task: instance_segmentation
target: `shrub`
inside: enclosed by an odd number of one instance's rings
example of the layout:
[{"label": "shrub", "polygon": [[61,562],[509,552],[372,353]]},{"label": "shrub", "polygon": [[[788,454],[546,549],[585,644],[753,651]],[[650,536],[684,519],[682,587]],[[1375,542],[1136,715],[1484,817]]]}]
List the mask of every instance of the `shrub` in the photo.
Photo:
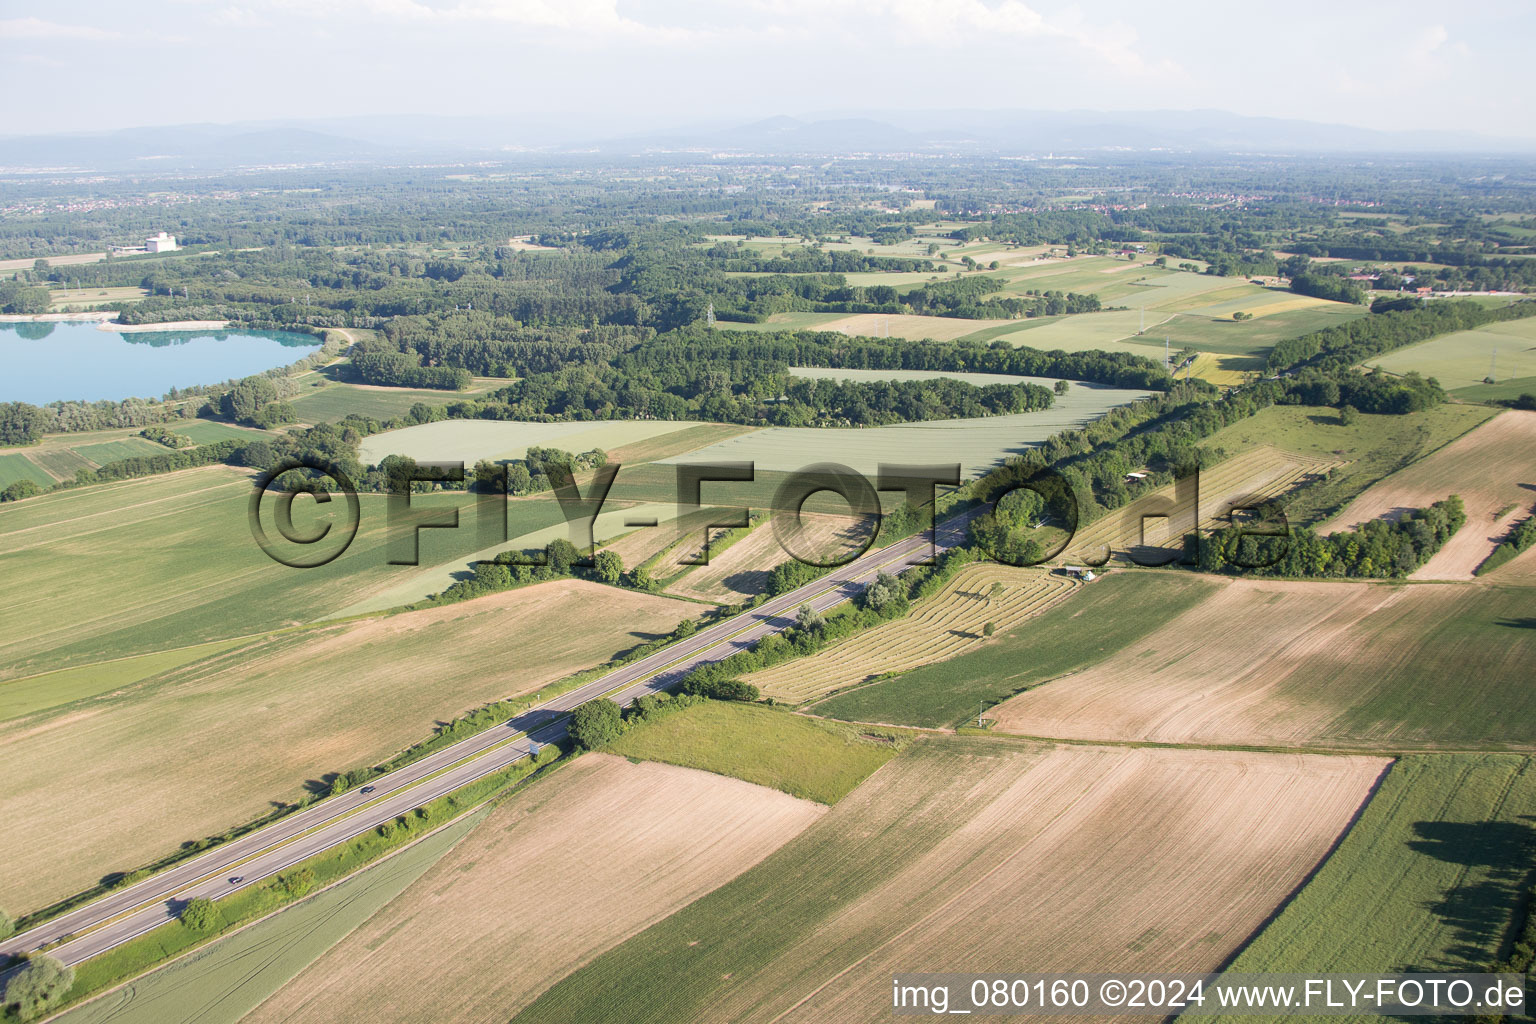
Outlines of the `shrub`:
[{"label": "shrub", "polygon": [[33,957],[6,982],[3,999],[6,1005],[15,1005],[18,1019],[28,1021],[45,1014],[65,997],[74,983],[74,970],[52,957],[41,955]]},{"label": "shrub", "polygon": [[30,479],[23,479],[14,482],[0,492],[0,502],[18,501],[34,496],[42,492],[42,488],[36,483]]},{"label": "shrub", "polygon": [[573,710],[569,732],[571,739],[584,749],[595,749],[616,739],[620,733],[622,716],[617,704],[605,698],[595,698],[580,705]]},{"label": "shrub", "polygon": [[222,914],[212,900],[205,898],[197,898],[190,901],[183,910],[181,916],[181,923],[191,930],[203,933],[212,933],[223,923]]},{"label": "shrub", "polygon": [[0,940],[8,938],[15,933],[15,924],[13,919],[6,913],[0,909]]}]

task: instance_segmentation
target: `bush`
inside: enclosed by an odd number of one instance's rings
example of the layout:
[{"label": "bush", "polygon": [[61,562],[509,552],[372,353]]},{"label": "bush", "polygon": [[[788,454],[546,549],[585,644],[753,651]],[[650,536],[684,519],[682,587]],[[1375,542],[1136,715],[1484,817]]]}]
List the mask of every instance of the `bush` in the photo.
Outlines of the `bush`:
[{"label": "bush", "polygon": [[713,680],[706,677],[691,677],[685,680],[681,688],[684,694],[725,701],[753,702],[759,698],[760,692],[758,687],[738,679]]},{"label": "bush", "polygon": [[8,938],[15,933],[15,924],[13,919],[6,913],[0,909],[0,940]]},{"label": "bush", "polygon": [[597,553],[594,559],[594,574],[600,581],[611,584],[617,584],[622,576],[624,569],[622,557],[612,550],[604,550]]},{"label": "bush", "polygon": [[36,483],[29,479],[23,479],[15,482],[0,491],[0,502],[17,501],[34,496],[42,492],[42,488]]},{"label": "bush", "polygon": [[569,732],[571,739],[584,749],[596,749],[616,739],[621,731],[621,711],[617,704],[605,698],[595,698],[580,705],[573,710]]},{"label": "bush", "polygon": [[194,931],[202,933],[210,933],[217,930],[223,923],[222,914],[212,900],[205,898],[197,898],[190,901],[183,910],[180,918],[183,925]]},{"label": "bush", "polygon": [[3,997],[5,1005],[15,1005],[18,1020],[27,1021],[43,1015],[64,999],[74,982],[74,970],[53,957],[40,955],[32,957],[6,984]]}]

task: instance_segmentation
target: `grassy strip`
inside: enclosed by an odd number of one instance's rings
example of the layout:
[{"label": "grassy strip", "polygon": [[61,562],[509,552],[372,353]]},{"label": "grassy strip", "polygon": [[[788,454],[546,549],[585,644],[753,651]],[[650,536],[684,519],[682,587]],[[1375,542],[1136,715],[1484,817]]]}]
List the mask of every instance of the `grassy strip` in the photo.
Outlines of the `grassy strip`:
[{"label": "grassy strip", "polygon": [[217,902],[218,922],[207,930],[195,930],[178,921],[169,922],[82,963],[75,967],[75,982],[64,1004],[68,1006],[277,910],[351,874],[387,854],[406,845],[495,796],[505,788],[551,768],[562,759],[564,752],[555,744],[547,744],[536,758],[526,759],[418,807],[415,811],[316,855],[265,882],[239,890]]},{"label": "grassy strip", "polygon": [[1500,567],[1513,559],[1536,543],[1536,509],[1533,509],[1533,514],[1515,525],[1506,537],[1476,569],[1474,574],[1480,576]]},{"label": "grassy strip", "polygon": [[902,730],[864,729],[800,716],[781,709],[735,702],[709,700],[692,703],[672,712],[632,719],[623,733],[604,748],[610,753],[708,771],[779,790],[796,797],[830,805],[839,800],[909,743],[913,735]]},{"label": "grassy strip", "polygon": [[973,719],[981,707],[994,705],[1028,688],[1092,665],[1126,648],[1209,596],[1215,585],[1192,576],[1129,571],[1112,573],[983,647],[902,675],[852,688],[812,705],[814,713],[837,719],[920,727],[941,727]]}]

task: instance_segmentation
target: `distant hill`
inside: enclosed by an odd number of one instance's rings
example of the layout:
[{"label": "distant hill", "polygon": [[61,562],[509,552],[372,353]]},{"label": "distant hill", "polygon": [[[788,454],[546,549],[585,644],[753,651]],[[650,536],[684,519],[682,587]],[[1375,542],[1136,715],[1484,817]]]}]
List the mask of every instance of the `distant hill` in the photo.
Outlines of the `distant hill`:
[{"label": "distant hill", "polygon": [[837,110],[800,117],[779,116],[743,123],[655,126],[620,134],[616,124],[575,123],[563,117],[373,116],[274,122],[134,128],[115,131],[0,138],[0,163],[8,167],[143,168],[217,168],[303,163],[378,163],[449,157],[486,159],[528,152],[551,154],[578,152],[617,156],[660,151],[772,154],[926,153],[1018,155],[1105,151],[1148,151],[1292,154],[1329,152],[1467,154],[1536,153],[1536,141],[1432,130],[1385,132],[1345,125],[1240,115],[1219,111],[991,111],[960,109],[921,111]]}]

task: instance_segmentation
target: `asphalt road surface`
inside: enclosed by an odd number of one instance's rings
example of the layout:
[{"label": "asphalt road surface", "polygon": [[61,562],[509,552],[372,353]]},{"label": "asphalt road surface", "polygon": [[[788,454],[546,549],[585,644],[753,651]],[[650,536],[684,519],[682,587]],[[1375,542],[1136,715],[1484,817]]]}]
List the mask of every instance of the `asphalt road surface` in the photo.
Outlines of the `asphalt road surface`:
[{"label": "asphalt road surface", "polygon": [[67,938],[48,953],[69,965],[83,961],[176,918],[185,903],[200,896],[215,899],[258,882],[528,756],[530,744],[554,741],[564,736],[568,711],[585,701],[605,695],[624,706],[643,695],[673,686],[693,669],[745,649],[765,635],[788,628],[801,604],[824,610],[858,595],[880,571],[897,572],[928,561],[935,548],[942,550],[961,542],[974,510],[941,522],[931,548],[926,532],[870,552],[816,580],[737,616],[726,618],[648,656],[565,693],[499,725],[372,780],[370,794],[354,788],[171,867],[133,885],[114,891],[0,943],[0,953],[30,952]]}]

